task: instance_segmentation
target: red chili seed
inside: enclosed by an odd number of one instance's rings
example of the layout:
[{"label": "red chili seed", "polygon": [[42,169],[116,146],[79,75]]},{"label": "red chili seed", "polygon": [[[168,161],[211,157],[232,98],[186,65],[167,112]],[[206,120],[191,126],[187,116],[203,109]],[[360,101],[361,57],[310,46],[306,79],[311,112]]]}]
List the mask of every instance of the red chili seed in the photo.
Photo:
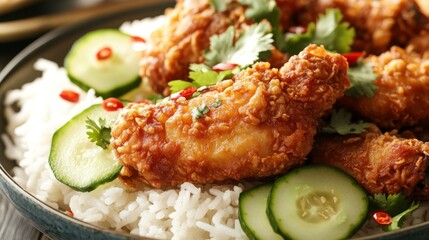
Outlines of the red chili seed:
[{"label": "red chili seed", "polygon": [[239,65],[238,64],[232,63],[221,63],[214,65],[212,68],[213,70],[218,72],[220,71],[231,70],[235,68],[235,67]]},{"label": "red chili seed", "polygon": [[376,223],[378,223],[380,225],[388,225],[392,223],[392,216],[388,213],[384,211],[376,211],[372,213],[372,217]]},{"label": "red chili seed", "polygon": [[113,53],[112,48],[106,46],[106,47],[101,48],[96,54],[97,59],[100,60],[105,60],[110,58],[112,54]]},{"label": "red chili seed", "polygon": [[63,90],[59,95],[61,98],[65,100],[70,102],[75,103],[79,101],[79,94],[72,90]]},{"label": "red chili seed", "polygon": [[115,98],[108,98],[104,100],[102,105],[105,110],[108,111],[117,111],[119,109],[124,107],[123,103],[119,100]]},{"label": "red chili seed", "polygon": [[347,60],[350,66],[356,64],[359,59],[360,58],[362,57],[367,53],[363,52],[350,52],[348,53],[344,53],[343,55]]}]

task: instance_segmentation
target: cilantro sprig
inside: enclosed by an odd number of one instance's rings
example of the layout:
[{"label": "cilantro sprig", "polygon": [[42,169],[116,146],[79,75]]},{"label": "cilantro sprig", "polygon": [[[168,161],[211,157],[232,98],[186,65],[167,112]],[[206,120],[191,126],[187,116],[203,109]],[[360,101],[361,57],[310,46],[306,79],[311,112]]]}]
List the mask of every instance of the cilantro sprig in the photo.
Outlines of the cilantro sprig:
[{"label": "cilantro sprig", "polygon": [[370,63],[365,63],[361,60],[354,66],[350,66],[347,74],[351,84],[350,88],[346,90],[345,94],[356,99],[362,97],[372,98],[378,89],[377,85],[375,85],[375,81],[379,75],[375,74]]},{"label": "cilantro sprig", "polygon": [[278,7],[276,1],[272,0],[238,0],[239,3],[247,6],[247,8],[245,12],[245,16],[250,19],[254,20],[255,22],[259,22],[263,20],[264,19],[268,20],[273,28],[278,26],[279,24],[280,9]]},{"label": "cilantro sprig", "polygon": [[228,78],[233,74],[233,70],[226,70],[218,72],[215,71],[203,64],[191,64],[190,69],[189,78],[193,80],[192,82],[181,80],[174,80],[169,82],[170,90],[174,93],[182,90],[188,87],[194,87],[199,88],[201,87],[213,85],[219,82]]},{"label": "cilantro sprig", "polygon": [[94,143],[98,146],[104,149],[107,149],[110,143],[111,133],[111,129],[109,125],[107,124],[105,119],[101,118],[98,119],[98,123],[88,117],[86,121],[85,120],[87,130],[88,130],[86,133],[90,141]]},{"label": "cilantro sprig", "polygon": [[406,216],[407,215],[412,212],[419,207],[419,204],[411,201],[402,193],[398,193],[396,194],[375,194],[369,196],[370,207],[370,211],[373,212],[378,210],[382,210],[387,212],[393,217],[392,222],[390,225],[383,227],[383,231],[390,231],[400,229]]},{"label": "cilantro sprig", "polygon": [[289,53],[293,55],[297,54],[310,44],[324,45],[325,48],[330,51],[341,53],[349,52],[355,35],[355,31],[353,27],[352,28],[348,22],[341,22],[343,17],[341,11],[338,9],[328,9],[325,14],[319,16],[319,18],[315,23],[313,22],[308,25],[306,33],[298,34],[286,34],[284,41],[286,41],[281,43],[282,39],[277,37],[276,42],[281,48],[282,51]]},{"label": "cilantro sprig", "polygon": [[212,36],[210,39],[210,49],[204,54],[205,58],[205,64],[211,67],[219,63],[234,63],[244,67],[252,64],[256,61],[260,59],[264,52],[270,51],[273,47],[273,35],[271,32],[271,25],[267,22],[264,21],[259,23],[251,25],[249,28],[240,33],[238,39],[234,42],[235,31],[233,26],[230,26],[226,31],[221,34]]},{"label": "cilantro sprig", "polygon": [[338,111],[334,109],[332,113],[329,125],[323,128],[322,131],[326,133],[337,133],[341,135],[354,134],[359,134],[365,132],[366,130],[370,125],[371,124],[361,121],[357,121],[359,122],[353,123],[351,122],[352,116],[352,114],[348,112],[344,109],[339,109]]}]

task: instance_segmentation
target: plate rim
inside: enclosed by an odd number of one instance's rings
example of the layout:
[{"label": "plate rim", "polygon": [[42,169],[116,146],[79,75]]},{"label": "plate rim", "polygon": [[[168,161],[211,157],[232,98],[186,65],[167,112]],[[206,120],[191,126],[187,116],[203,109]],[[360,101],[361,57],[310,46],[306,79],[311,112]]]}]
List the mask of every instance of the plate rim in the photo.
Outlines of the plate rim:
[{"label": "plate rim", "polygon": [[[109,18],[114,18],[127,13],[142,10],[148,7],[153,7],[159,5],[166,6],[176,1],[172,0],[145,0],[145,4],[138,8],[134,9],[129,9],[114,13],[96,17],[92,19],[56,28],[42,35],[32,42],[11,59],[0,72],[0,87],[2,87],[7,80],[9,75],[18,69],[29,59],[43,50],[48,47],[50,43],[67,34],[72,34],[80,29],[81,26],[85,24],[95,25]],[[36,197],[17,183],[0,162],[0,178],[2,178],[12,187],[24,197],[31,199],[34,203],[46,210],[65,220],[94,231],[98,231],[103,233],[107,233],[119,237],[124,237],[134,239],[154,239],[125,232],[121,232],[89,223],[83,221],[69,216],[63,212],[48,205]],[[391,232],[387,232],[379,233],[374,235],[356,238],[356,240],[383,239],[401,239],[415,233],[423,232],[429,235],[429,220],[427,221]],[[4,194],[11,204],[16,208],[16,204],[9,196],[6,192]],[[28,217],[24,216],[33,226],[43,233]],[[0,184],[0,191],[2,189]]]}]

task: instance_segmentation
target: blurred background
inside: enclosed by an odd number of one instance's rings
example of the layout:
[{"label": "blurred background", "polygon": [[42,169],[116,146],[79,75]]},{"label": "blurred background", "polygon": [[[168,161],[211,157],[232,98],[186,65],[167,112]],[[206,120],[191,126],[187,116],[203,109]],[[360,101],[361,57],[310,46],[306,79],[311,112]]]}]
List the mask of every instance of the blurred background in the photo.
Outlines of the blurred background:
[{"label": "blurred background", "polygon": [[118,10],[135,7],[145,1],[139,0],[0,0],[0,70],[20,51],[38,37],[52,29],[63,25],[70,24],[96,17],[100,15],[107,14]]}]

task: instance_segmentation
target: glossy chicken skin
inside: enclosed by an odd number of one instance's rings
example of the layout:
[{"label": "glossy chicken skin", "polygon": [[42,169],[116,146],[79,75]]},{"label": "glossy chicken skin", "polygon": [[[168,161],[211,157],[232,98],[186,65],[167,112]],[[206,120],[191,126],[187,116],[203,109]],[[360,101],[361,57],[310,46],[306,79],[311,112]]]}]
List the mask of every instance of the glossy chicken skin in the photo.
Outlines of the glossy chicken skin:
[{"label": "glossy chicken skin", "polygon": [[[343,95],[349,84],[346,74],[348,67],[347,61],[341,55],[328,53],[323,47],[311,45],[298,55],[292,57],[281,69],[271,68],[269,63],[257,63],[251,68],[242,71],[230,80],[226,80],[212,86],[199,96],[188,100],[182,98],[157,104],[133,103],[126,107],[112,128],[112,145],[117,158],[124,167],[120,174],[121,179],[128,183],[142,182],[157,188],[176,186],[186,181],[199,184],[224,182],[230,180],[236,180],[266,177],[282,173],[296,165],[302,164],[312,147],[319,119],[326,110],[330,109],[336,100]],[[209,111],[198,120],[191,113],[204,104],[209,107]]]},{"label": "glossy chicken skin", "polygon": [[425,173],[428,164],[429,148],[429,143],[425,143],[416,139],[403,139],[395,134],[385,133],[383,134],[375,125],[371,125],[367,132],[359,135],[350,134],[345,136],[328,134],[320,136],[317,138],[309,158],[312,163],[322,163],[334,166],[343,170],[349,174],[371,194],[381,193],[394,194],[401,192],[414,198],[429,200],[429,194]]}]

